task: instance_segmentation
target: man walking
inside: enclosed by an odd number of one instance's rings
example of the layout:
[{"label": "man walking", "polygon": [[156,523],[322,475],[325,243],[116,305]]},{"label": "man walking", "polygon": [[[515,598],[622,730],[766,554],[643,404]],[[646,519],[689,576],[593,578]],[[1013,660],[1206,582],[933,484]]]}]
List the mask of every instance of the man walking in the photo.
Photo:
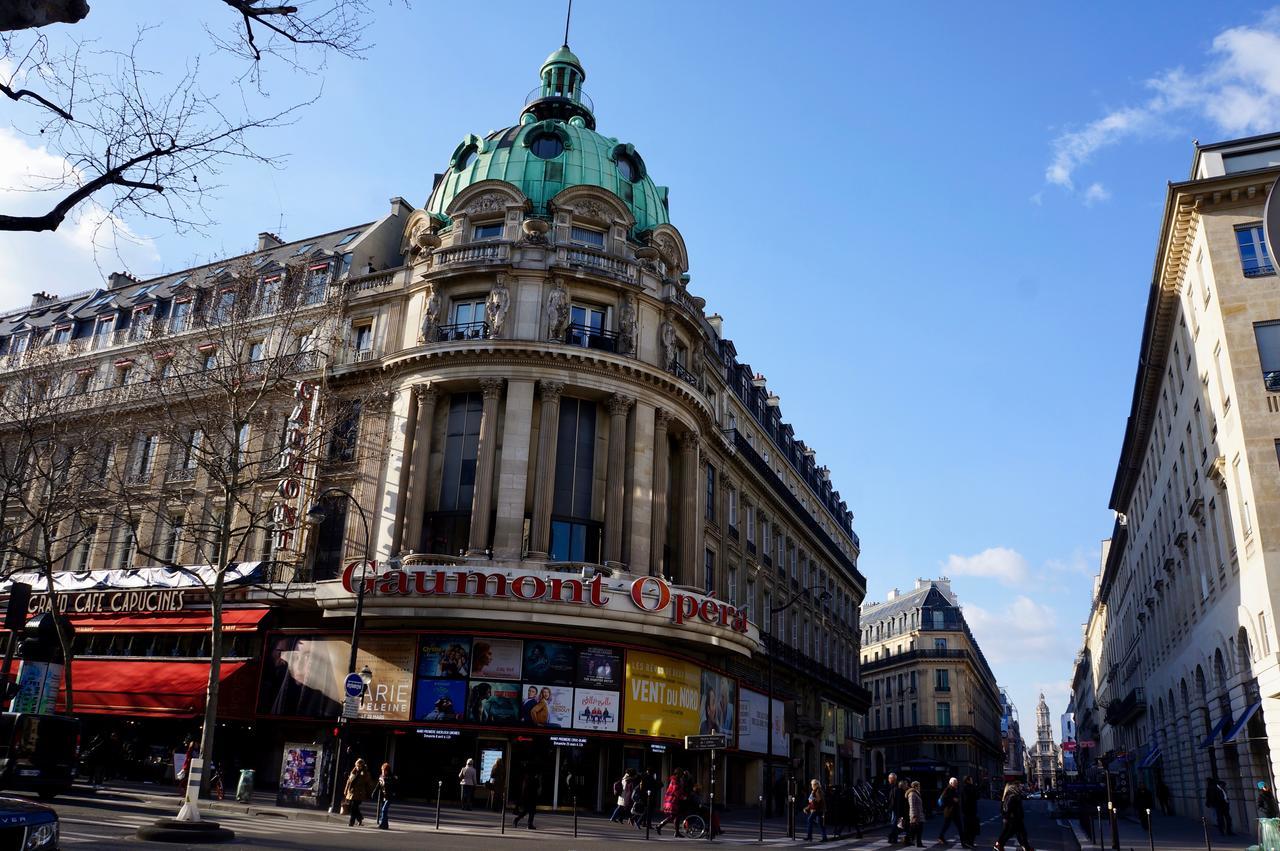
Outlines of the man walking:
[{"label": "man walking", "polygon": [[978,816],[978,788],[971,774],[965,778],[960,794],[961,823],[962,827],[961,840],[963,846],[970,849],[975,847],[976,838],[980,830],[980,824]]},{"label": "man walking", "polygon": [[960,816],[960,796],[959,783],[957,777],[951,777],[941,793],[939,800],[942,809],[943,819],[938,838],[936,844],[946,844],[946,832],[950,826],[954,825],[963,843],[964,837],[964,831]]},{"label": "man walking", "polygon": [[1206,794],[1206,806],[1213,810],[1216,816],[1217,826],[1222,836],[1234,836],[1230,812],[1229,801],[1227,796],[1225,782],[1215,779],[1209,779]]},{"label": "man walking", "polygon": [[475,794],[475,789],[478,782],[478,772],[475,767],[473,759],[468,758],[464,766],[459,772],[458,777],[461,787],[462,808],[468,811],[472,810]]},{"label": "man walking", "polygon": [[889,827],[887,842],[892,845],[897,843],[899,834],[903,829],[903,811],[905,803],[904,795],[898,786],[898,779],[896,773],[890,773],[887,778],[889,793],[888,811],[889,819]]}]

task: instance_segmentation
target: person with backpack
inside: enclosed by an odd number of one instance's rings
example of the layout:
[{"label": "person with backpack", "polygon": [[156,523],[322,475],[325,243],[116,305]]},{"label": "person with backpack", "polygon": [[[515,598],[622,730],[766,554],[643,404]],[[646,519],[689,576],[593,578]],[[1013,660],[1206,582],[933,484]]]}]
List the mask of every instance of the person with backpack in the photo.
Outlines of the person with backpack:
[{"label": "person with backpack", "polygon": [[376,782],[374,796],[378,806],[377,829],[389,830],[389,812],[390,802],[396,797],[398,778],[392,773],[390,764],[384,762],[381,767],[380,774]]},{"label": "person with backpack", "polygon": [[936,844],[945,844],[947,829],[953,825],[963,842],[964,832],[960,816],[960,796],[959,783],[957,777],[951,777],[938,798],[938,805],[942,811],[943,819],[938,838]]},{"label": "person with backpack", "polygon": [[1034,851],[1028,839],[1025,822],[1025,815],[1020,784],[1014,783],[1008,783],[1005,787],[1002,797],[1002,807],[1003,828],[995,844],[996,851],[1004,851],[1005,842],[1011,838],[1015,838],[1024,851]]},{"label": "person with backpack", "polygon": [[616,797],[616,806],[610,817],[611,822],[621,823],[630,813],[636,782],[633,770],[628,767],[620,780],[616,781],[613,785],[613,792]]}]

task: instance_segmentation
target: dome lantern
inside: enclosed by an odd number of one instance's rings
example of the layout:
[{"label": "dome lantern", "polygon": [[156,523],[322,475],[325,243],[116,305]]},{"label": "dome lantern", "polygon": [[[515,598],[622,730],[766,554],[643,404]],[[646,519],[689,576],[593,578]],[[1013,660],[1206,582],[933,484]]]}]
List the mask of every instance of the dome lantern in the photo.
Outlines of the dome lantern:
[{"label": "dome lantern", "polygon": [[576,116],[581,118],[587,128],[595,129],[592,101],[581,88],[586,75],[581,63],[566,43],[550,55],[543,64],[540,70],[541,85],[528,95],[522,114],[531,114],[539,121],[550,119],[567,121]]}]

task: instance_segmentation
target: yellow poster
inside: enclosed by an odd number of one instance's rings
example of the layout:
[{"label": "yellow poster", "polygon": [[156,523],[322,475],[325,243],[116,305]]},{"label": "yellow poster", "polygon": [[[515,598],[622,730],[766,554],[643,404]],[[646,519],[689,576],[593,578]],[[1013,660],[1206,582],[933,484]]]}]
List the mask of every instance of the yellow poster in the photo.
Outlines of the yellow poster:
[{"label": "yellow poster", "polygon": [[678,739],[699,733],[701,701],[701,668],[691,663],[655,654],[633,651],[627,651],[623,725],[625,733]]}]

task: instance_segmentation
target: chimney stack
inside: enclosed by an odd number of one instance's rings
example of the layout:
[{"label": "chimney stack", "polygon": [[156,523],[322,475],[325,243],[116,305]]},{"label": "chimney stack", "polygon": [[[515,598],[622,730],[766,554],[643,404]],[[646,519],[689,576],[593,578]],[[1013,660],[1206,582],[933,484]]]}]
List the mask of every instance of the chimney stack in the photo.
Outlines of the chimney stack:
[{"label": "chimney stack", "polygon": [[36,307],[56,301],[57,301],[57,296],[44,291],[40,291],[33,294],[31,306]]},{"label": "chimney stack", "polygon": [[273,233],[264,231],[259,233],[258,238],[257,251],[262,251],[283,245],[284,241],[277,235]]}]

